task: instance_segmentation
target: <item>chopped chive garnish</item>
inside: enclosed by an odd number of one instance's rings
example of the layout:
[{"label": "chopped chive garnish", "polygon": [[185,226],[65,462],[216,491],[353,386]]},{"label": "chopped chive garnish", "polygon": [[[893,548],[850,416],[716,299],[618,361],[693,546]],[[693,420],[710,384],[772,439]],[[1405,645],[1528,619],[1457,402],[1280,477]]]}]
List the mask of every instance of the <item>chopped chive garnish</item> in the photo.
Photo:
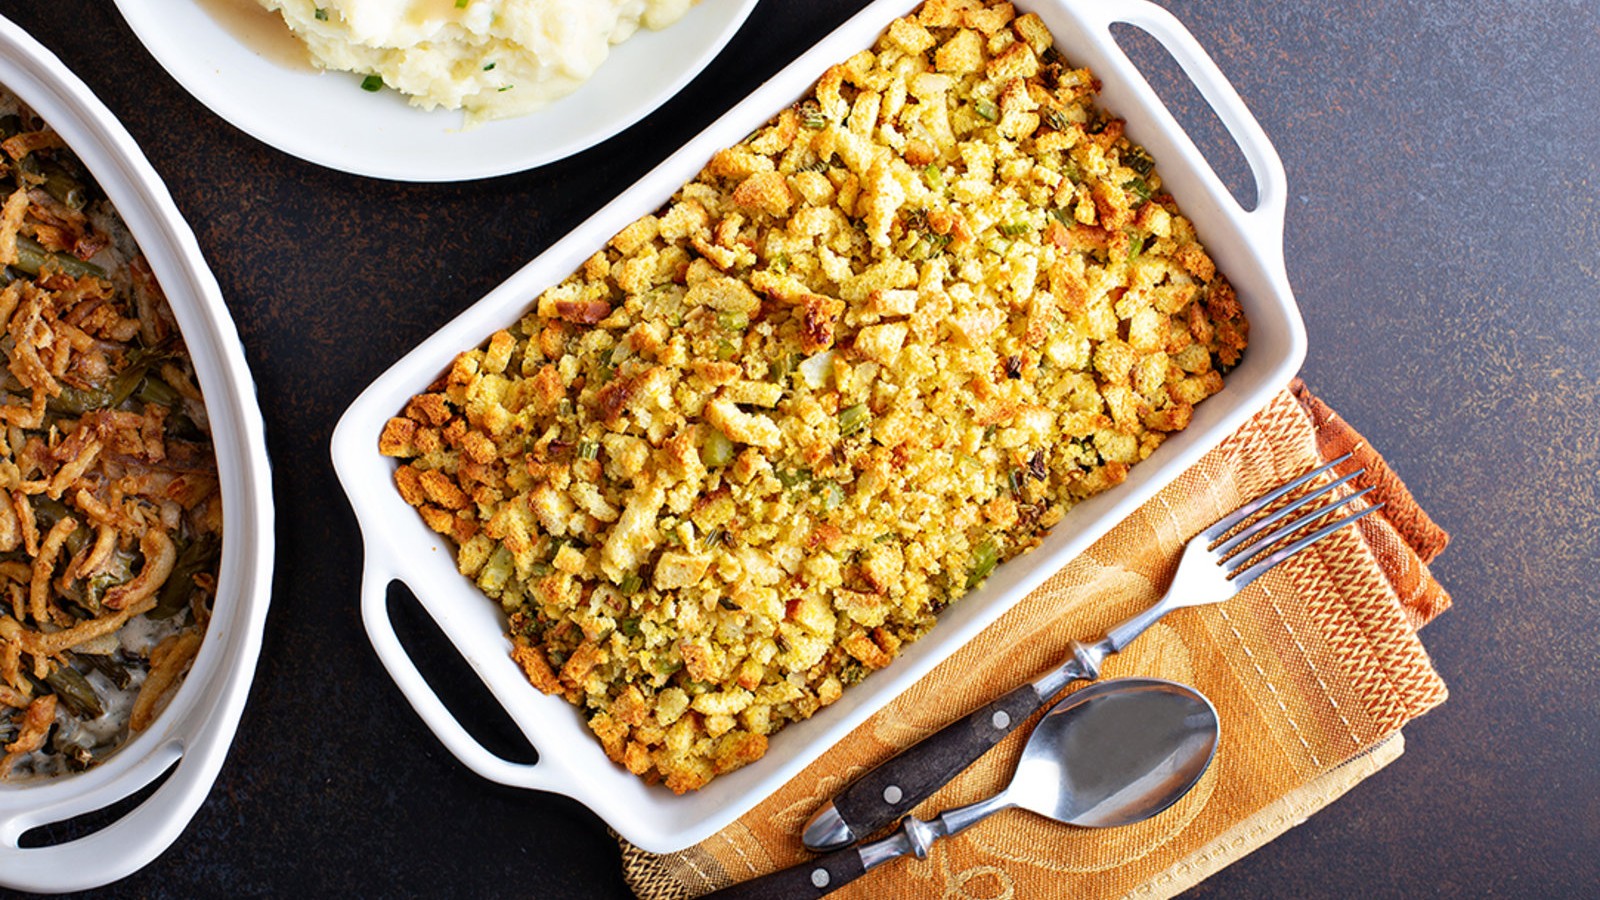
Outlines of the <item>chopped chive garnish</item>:
[{"label": "chopped chive garnish", "polygon": [[490,62],[483,67],[483,71],[490,71],[494,70],[496,66],[496,62]]},{"label": "chopped chive garnish", "polygon": [[324,8],[319,7],[314,10],[314,18],[319,21],[328,21],[328,11]]},{"label": "chopped chive garnish", "polygon": [[498,88],[498,92],[505,92],[513,89],[514,85],[506,85]]},{"label": "chopped chive garnish", "polygon": [[381,76],[374,74],[365,76],[360,85],[362,90],[369,92],[376,92],[380,90],[384,87],[384,82]]}]

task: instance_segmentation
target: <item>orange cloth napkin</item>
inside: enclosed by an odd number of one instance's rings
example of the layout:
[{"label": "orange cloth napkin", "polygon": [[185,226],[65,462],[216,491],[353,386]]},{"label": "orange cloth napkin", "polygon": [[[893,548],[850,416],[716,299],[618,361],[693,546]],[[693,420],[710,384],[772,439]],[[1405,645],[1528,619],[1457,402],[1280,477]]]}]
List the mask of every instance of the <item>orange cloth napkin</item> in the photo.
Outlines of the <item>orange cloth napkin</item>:
[{"label": "orange cloth napkin", "polygon": [[[1377,487],[1368,497],[1386,508],[1280,566],[1226,604],[1174,613],[1105,665],[1103,677],[1150,674],[1194,685],[1210,697],[1222,717],[1222,741],[1215,762],[1193,791],[1172,808],[1145,823],[1109,830],[1075,829],[1020,811],[1002,812],[954,839],[937,842],[926,861],[903,860],[873,871],[835,896],[975,898],[1076,896],[1171,896],[1288,829],[1400,754],[1402,725],[1446,699],[1446,689],[1417,637],[1417,628],[1448,607],[1450,599],[1426,568],[1448,540],[1360,435],[1297,382],[1234,435],[930,674],[740,820],[702,843],[678,853],[654,856],[623,843],[625,877],[645,900],[679,900],[808,859],[798,839],[803,825],[818,806],[855,777],[954,718],[1068,658],[1070,641],[1089,638],[1157,599],[1170,579],[1185,541],[1248,499],[1299,473],[1349,451],[1354,457],[1340,471],[1368,468],[1356,485]],[[987,796],[1008,781],[1029,729],[1025,726],[914,811],[922,817]]]}]

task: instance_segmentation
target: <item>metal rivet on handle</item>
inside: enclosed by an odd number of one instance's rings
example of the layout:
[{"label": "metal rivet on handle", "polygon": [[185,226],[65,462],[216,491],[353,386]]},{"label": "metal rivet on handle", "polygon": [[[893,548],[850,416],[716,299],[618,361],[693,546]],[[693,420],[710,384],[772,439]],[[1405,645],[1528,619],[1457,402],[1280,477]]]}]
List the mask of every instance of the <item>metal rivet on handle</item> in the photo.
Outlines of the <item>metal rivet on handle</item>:
[{"label": "metal rivet on handle", "polygon": [[830,881],[829,873],[824,868],[816,868],[811,874],[811,881],[814,886],[820,889],[826,887]]},{"label": "metal rivet on handle", "polygon": [[991,720],[994,728],[999,729],[1004,729],[1008,727],[1011,720],[1009,715],[1006,711],[1002,710],[994,713]]},{"label": "metal rivet on handle", "polygon": [[901,788],[895,785],[889,785],[883,792],[883,798],[885,802],[892,805],[900,802],[903,797],[903,792]]}]

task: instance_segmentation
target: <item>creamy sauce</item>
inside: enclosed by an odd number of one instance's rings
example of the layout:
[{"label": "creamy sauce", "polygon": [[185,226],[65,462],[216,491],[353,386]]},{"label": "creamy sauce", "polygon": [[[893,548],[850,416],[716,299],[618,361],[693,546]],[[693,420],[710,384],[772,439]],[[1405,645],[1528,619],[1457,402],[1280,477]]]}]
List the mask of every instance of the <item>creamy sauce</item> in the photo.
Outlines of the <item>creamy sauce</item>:
[{"label": "creamy sauce", "polygon": [[279,15],[266,9],[254,0],[195,0],[223,29],[261,58],[285,68],[308,71],[316,70],[307,47],[296,37]]}]

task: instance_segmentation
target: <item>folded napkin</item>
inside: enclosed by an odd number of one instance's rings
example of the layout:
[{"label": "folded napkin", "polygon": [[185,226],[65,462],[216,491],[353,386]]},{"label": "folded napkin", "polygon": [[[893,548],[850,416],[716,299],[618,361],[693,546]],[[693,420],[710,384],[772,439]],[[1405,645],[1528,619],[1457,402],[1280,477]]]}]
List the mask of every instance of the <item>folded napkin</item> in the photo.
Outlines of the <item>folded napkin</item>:
[{"label": "folded napkin", "polygon": [[[873,871],[837,897],[1050,897],[1069,889],[1073,897],[1172,896],[1270,840],[1400,755],[1402,725],[1446,699],[1446,690],[1418,638],[1416,629],[1449,606],[1449,597],[1426,569],[1448,540],[1360,435],[1297,382],[1234,435],[967,645],[748,814],[713,837],[677,854],[651,855],[623,843],[625,878],[644,900],[679,900],[808,859],[798,839],[803,825],[819,805],[857,776],[956,717],[1067,658],[1072,639],[1088,639],[1157,599],[1170,579],[1185,541],[1252,496],[1345,452],[1354,455],[1340,470],[1368,469],[1356,484],[1376,487],[1368,497],[1386,508],[1280,566],[1226,604],[1176,612],[1105,664],[1103,678],[1142,674],[1193,684],[1213,700],[1223,724],[1218,756],[1200,784],[1175,806],[1147,822],[1109,830],[1075,829],[1020,811],[1002,813],[934,846],[927,861],[903,860]],[[988,796],[1008,781],[1029,729],[1024,727],[915,810],[922,817]]]}]

